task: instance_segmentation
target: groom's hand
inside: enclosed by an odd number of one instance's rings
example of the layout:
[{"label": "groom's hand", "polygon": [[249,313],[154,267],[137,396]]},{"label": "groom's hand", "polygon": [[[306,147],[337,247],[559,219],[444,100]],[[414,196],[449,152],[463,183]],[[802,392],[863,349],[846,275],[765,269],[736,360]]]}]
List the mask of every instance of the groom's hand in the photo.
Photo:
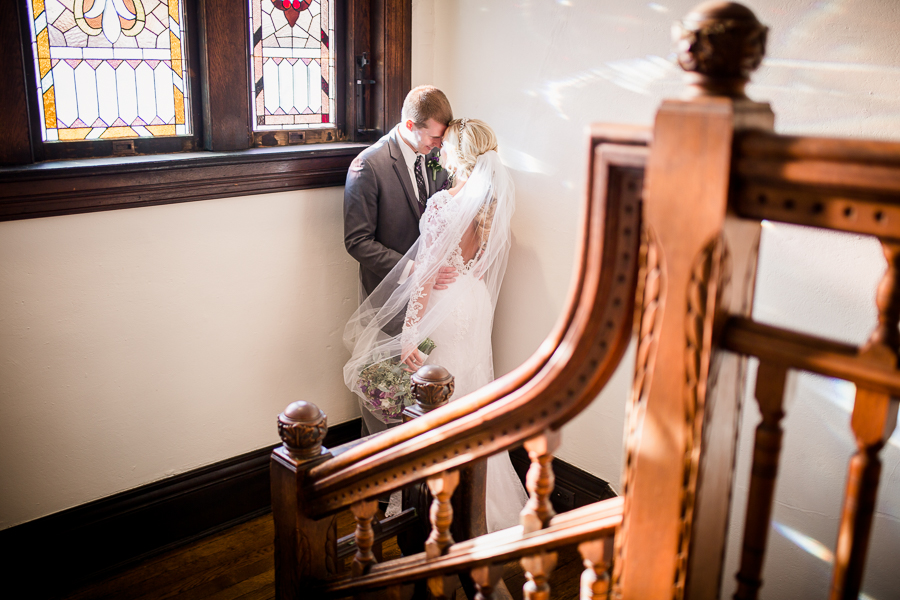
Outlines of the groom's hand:
[{"label": "groom's hand", "polygon": [[436,290],[443,290],[445,289],[456,280],[458,274],[455,268],[451,267],[441,267],[438,271],[433,288]]}]

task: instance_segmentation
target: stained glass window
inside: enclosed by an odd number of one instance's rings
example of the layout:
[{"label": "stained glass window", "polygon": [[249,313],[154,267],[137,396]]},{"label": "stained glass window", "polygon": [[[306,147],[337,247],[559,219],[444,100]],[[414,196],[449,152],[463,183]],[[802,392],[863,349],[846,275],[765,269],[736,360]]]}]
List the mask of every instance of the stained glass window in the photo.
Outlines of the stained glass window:
[{"label": "stained glass window", "polygon": [[255,131],[333,127],[335,120],[335,58],[331,47],[334,33],[333,0],[250,0],[251,72],[252,104],[255,116],[254,127]]},{"label": "stained glass window", "polygon": [[117,138],[140,138],[190,134],[188,103],[186,52],[182,26],[184,22],[183,0],[28,0],[35,71],[36,75],[43,140],[47,142]]}]

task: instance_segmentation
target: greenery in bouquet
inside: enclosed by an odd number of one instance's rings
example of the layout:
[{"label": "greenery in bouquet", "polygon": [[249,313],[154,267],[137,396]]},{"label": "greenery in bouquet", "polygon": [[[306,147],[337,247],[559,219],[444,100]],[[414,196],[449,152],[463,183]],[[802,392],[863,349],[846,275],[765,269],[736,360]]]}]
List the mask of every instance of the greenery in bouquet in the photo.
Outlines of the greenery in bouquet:
[{"label": "greenery in bouquet", "polygon": [[[365,400],[375,412],[380,412],[385,422],[398,420],[404,407],[414,404],[410,384],[410,373],[407,366],[397,358],[391,358],[369,365],[361,371],[357,385]],[[426,338],[418,346],[419,351],[426,355],[433,351],[435,344],[430,338]]]}]

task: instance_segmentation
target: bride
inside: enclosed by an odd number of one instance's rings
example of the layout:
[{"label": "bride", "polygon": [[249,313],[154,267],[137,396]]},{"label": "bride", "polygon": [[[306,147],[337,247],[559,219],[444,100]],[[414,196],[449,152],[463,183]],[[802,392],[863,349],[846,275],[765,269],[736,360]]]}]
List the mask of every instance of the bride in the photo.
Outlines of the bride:
[{"label": "bride", "polygon": [[[455,400],[493,381],[491,334],[493,315],[510,248],[510,222],[514,207],[514,187],[509,174],[498,157],[496,135],[485,122],[475,119],[451,120],[444,135],[440,158],[452,176],[453,186],[432,196],[420,221],[420,237],[396,267],[368,297],[347,324],[344,340],[353,355],[343,370],[346,385],[361,398],[361,404],[385,424],[399,423],[404,402],[408,402],[408,378],[401,371],[413,372],[426,363],[444,366],[455,378]],[[489,532],[518,525],[518,515],[528,498],[512,466],[507,451],[488,458],[486,519]],[[440,268],[454,267],[458,276],[445,290],[432,288]]]}]

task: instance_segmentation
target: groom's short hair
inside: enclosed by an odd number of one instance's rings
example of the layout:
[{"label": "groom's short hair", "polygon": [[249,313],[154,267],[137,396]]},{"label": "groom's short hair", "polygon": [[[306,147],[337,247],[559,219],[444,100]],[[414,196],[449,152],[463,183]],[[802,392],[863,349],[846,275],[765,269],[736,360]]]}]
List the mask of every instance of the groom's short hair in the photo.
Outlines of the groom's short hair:
[{"label": "groom's short hair", "polygon": [[452,119],[452,111],[449,101],[443,92],[434,86],[424,85],[412,89],[407,95],[402,106],[401,117],[402,122],[412,120],[415,125],[420,128],[426,127],[426,122],[431,119],[446,126]]}]

